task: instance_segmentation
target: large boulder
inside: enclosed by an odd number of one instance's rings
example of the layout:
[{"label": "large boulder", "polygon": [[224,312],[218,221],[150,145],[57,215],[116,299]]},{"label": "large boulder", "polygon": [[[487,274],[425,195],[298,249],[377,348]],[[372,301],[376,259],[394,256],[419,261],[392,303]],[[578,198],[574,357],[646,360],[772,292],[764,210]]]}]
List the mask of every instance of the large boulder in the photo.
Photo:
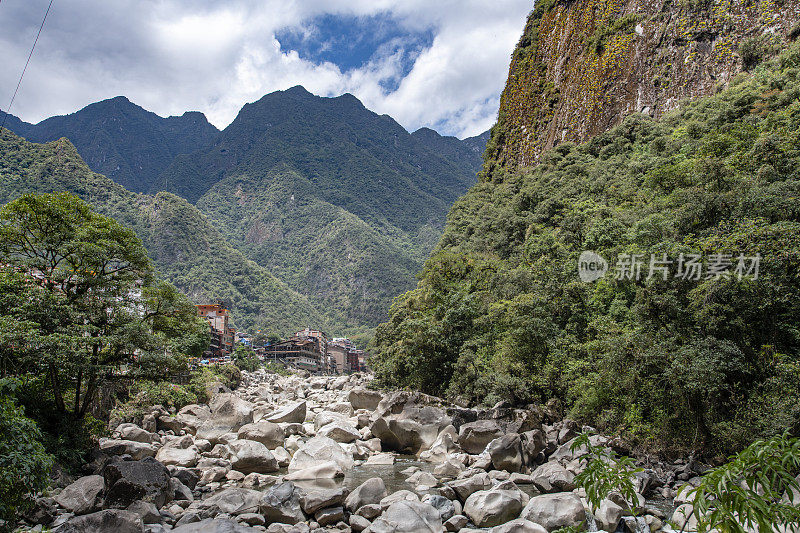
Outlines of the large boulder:
[{"label": "large boulder", "polygon": [[288,467],[289,472],[293,472],[306,469],[328,461],[332,461],[338,464],[343,471],[350,470],[353,466],[353,458],[343,450],[339,444],[330,438],[322,436],[318,436],[309,440],[296,451]]},{"label": "large boulder", "polygon": [[237,440],[232,442],[228,445],[232,455],[230,459],[232,468],[242,473],[247,474],[255,472],[260,473],[266,473],[275,472],[279,469],[277,461],[267,447],[262,443],[250,440]]},{"label": "large boulder", "polygon": [[348,492],[342,487],[337,487],[339,488],[315,490],[302,495],[300,498],[300,503],[301,507],[306,514],[311,515],[324,508],[341,506]]},{"label": "large boulder", "polygon": [[345,501],[345,508],[354,513],[359,509],[365,505],[376,504],[380,503],[382,499],[387,496],[387,490],[383,479],[379,477],[369,479],[354,489],[347,497]]},{"label": "large boulder", "polygon": [[504,524],[493,527],[490,531],[490,533],[548,533],[545,528],[526,519],[519,518],[508,522]]},{"label": "large boulder", "polygon": [[502,429],[498,423],[492,420],[478,420],[478,421],[467,423],[462,425],[459,432],[458,441],[459,446],[467,453],[474,454],[478,454],[482,453],[488,444],[495,439],[503,435]]},{"label": "large boulder", "polygon": [[214,422],[220,426],[230,427],[233,430],[237,430],[243,426],[253,421],[253,405],[233,393],[223,393],[214,395],[209,405],[211,412],[210,417]]},{"label": "large boulder", "polygon": [[123,423],[118,426],[114,432],[115,437],[121,440],[140,442],[149,444],[158,441],[158,436],[141,428],[135,424],[129,423]]},{"label": "large boulder", "polygon": [[292,524],[296,524],[305,520],[300,503],[300,496],[295,486],[292,482],[285,482],[276,485],[264,492],[260,502],[259,511],[264,517],[267,524],[275,523]]},{"label": "large boulder", "polygon": [[468,478],[458,479],[449,483],[448,484],[456,493],[461,502],[465,502],[470,495],[478,491],[485,490],[489,490],[493,484],[491,479],[487,473],[484,472]]},{"label": "large boulder", "polygon": [[335,461],[326,461],[306,468],[289,473],[283,477],[286,481],[291,481],[332,479],[346,476],[341,467]]},{"label": "large boulder", "polygon": [[286,423],[302,423],[305,421],[307,405],[305,401],[299,401],[287,405],[265,416],[262,420],[275,423],[285,422]]},{"label": "large boulder", "polygon": [[124,508],[137,500],[150,501],[160,508],[171,499],[170,488],[170,473],[164,465],[152,458],[146,458],[140,461],[117,461],[107,464],[103,470],[103,475],[106,487],[105,504],[108,507]]},{"label": "large boulder", "polygon": [[125,510],[112,509],[108,509],[97,512],[73,518],[57,529],[58,533],[144,533],[144,526],[140,516],[133,512]]},{"label": "large boulder", "polygon": [[223,513],[231,515],[236,515],[248,513],[258,512],[262,495],[259,491],[242,488],[228,488],[200,502],[199,508],[206,510],[212,515]]},{"label": "large boulder", "polygon": [[317,434],[323,436],[328,437],[337,442],[342,443],[350,443],[360,438],[360,434],[351,424],[343,420],[336,420],[324,426],[318,430]]},{"label": "large boulder", "polygon": [[402,500],[391,504],[382,516],[373,522],[369,530],[375,533],[439,533],[444,530],[441,518],[437,509],[426,503],[415,501]]},{"label": "large boulder", "polygon": [[175,416],[175,420],[183,427],[183,429],[192,434],[196,434],[197,430],[201,424],[211,416],[211,410],[207,405],[193,404],[182,407]]},{"label": "large boulder", "polygon": [[522,442],[519,434],[513,433],[512,434],[504,435],[493,440],[487,445],[486,450],[489,454],[493,465],[496,470],[504,470],[510,472],[520,472],[523,466],[523,453]]},{"label": "large boulder", "polygon": [[418,393],[395,392],[383,399],[376,409],[370,429],[371,434],[380,439],[383,447],[387,449],[407,453],[417,454],[421,451],[429,449],[435,442],[439,433],[451,423],[450,417],[446,415],[444,410],[436,406],[426,404],[432,401],[427,397]]},{"label": "large boulder", "polygon": [[456,514],[456,509],[454,503],[446,497],[439,495],[426,495],[422,501],[431,505],[439,511],[440,516],[443,521],[447,521]]},{"label": "large boulder", "polygon": [[90,513],[99,509],[102,502],[102,496],[105,486],[103,477],[98,475],[92,475],[80,478],[63,489],[54,499],[56,503],[70,512],[79,515]]},{"label": "large boulder", "polygon": [[575,489],[574,478],[574,474],[567,470],[556,461],[550,461],[536,468],[531,475],[533,482],[540,491],[544,493],[561,492],[568,492]]},{"label": "large boulder", "polygon": [[171,533],[257,533],[259,530],[249,527],[227,519],[216,519],[210,518],[198,522],[183,524],[171,530]]},{"label": "large boulder", "polygon": [[284,445],[284,431],[278,424],[261,419],[257,422],[244,425],[238,431],[238,435],[239,439],[244,439],[259,442],[271,450]]},{"label": "large boulder", "polygon": [[155,457],[161,463],[168,466],[175,466],[185,468],[191,468],[197,465],[198,459],[198,455],[196,450],[192,448],[181,448],[173,446],[163,446],[157,453]]},{"label": "large boulder", "polygon": [[531,499],[522,511],[520,517],[542,526],[548,531],[553,531],[563,527],[580,526],[586,519],[586,514],[580,498],[572,492],[563,492],[536,496]]},{"label": "large boulder", "polygon": [[548,442],[545,433],[540,429],[535,429],[521,434],[522,448],[526,459],[526,463],[528,466],[535,464],[540,455],[547,447]]},{"label": "large boulder", "polygon": [[354,409],[359,410],[357,409],[375,410],[382,399],[382,394],[378,392],[362,388],[356,388],[351,390],[348,396],[348,400]]},{"label": "large boulder", "polygon": [[523,507],[521,500],[518,494],[512,491],[496,490],[480,491],[471,494],[467,499],[463,508],[464,514],[470,518],[478,527],[491,527],[499,525],[518,517]]},{"label": "large boulder", "polygon": [[154,457],[158,449],[156,445],[149,443],[117,439],[109,439],[101,438],[98,443],[101,451],[108,455],[130,455],[133,460],[140,460],[146,457]]}]

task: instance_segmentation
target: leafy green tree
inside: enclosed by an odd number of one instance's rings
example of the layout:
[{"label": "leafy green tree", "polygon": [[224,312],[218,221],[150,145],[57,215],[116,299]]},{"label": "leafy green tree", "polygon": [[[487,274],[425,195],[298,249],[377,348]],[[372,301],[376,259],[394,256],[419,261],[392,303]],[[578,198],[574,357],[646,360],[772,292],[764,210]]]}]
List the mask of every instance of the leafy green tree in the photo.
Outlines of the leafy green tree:
[{"label": "leafy green tree", "polygon": [[124,379],[143,374],[161,375],[184,364],[185,356],[200,353],[205,328],[188,299],[166,283],[158,281],[141,241],[130,231],[112,219],[93,212],[87,204],[73,194],[24,195],[0,209],[0,262],[4,265],[0,278],[4,306],[0,313],[0,352],[3,370],[41,384],[52,399],[55,411],[72,419],[83,419],[102,381],[109,378]]},{"label": "leafy green tree", "polygon": [[693,511],[698,521],[698,533],[717,531],[723,533],[746,533],[750,531],[775,531],[776,526],[788,528],[800,526],[800,485],[798,479],[800,472],[800,440],[784,434],[767,440],[757,440],[724,465],[713,469],[703,475],[700,485],[688,492],[693,505]]},{"label": "leafy green tree", "polygon": [[[46,452],[41,442],[42,436],[39,428],[34,421],[25,417],[21,408],[17,407],[11,399],[5,396],[0,396],[0,531],[13,531],[17,515],[31,506],[33,496],[47,486],[52,459]],[[0,389],[7,389],[4,385]]]},{"label": "leafy green tree", "polygon": [[252,372],[259,368],[262,364],[251,348],[240,344],[237,346],[232,358],[235,365],[240,369]]},{"label": "leafy green tree", "polygon": [[634,475],[643,470],[636,467],[632,459],[628,457],[615,457],[612,451],[592,444],[588,433],[582,433],[573,441],[570,451],[585,450],[587,463],[583,471],[575,477],[575,484],[585,489],[587,501],[593,509],[598,509],[602,501],[608,498],[612,492],[618,492],[625,502],[631,515],[635,516],[639,501],[634,482]]}]

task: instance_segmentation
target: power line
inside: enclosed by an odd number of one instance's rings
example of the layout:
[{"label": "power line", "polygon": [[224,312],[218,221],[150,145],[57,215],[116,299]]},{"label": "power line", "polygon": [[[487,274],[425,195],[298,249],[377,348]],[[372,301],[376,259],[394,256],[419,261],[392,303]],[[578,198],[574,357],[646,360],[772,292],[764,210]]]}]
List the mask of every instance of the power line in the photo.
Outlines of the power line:
[{"label": "power line", "polygon": [[41,33],[47,17],[52,6],[54,0],[50,0],[48,7],[46,11],[39,29],[20,77],[13,94],[9,105],[3,117],[2,123],[0,123],[0,131],[2,131],[11,108],[15,99],[28,66]]}]

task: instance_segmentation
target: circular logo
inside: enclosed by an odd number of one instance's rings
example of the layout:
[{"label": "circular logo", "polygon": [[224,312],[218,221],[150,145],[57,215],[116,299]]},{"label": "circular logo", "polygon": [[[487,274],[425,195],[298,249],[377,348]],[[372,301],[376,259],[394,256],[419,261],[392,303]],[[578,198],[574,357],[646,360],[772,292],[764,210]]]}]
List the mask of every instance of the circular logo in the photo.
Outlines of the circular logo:
[{"label": "circular logo", "polygon": [[601,278],[605,275],[608,269],[608,264],[606,260],[598,254],[592,251],[583,251],[579,257],[578,266],[578,271],[580,279],[584,282],[589,283]]}]

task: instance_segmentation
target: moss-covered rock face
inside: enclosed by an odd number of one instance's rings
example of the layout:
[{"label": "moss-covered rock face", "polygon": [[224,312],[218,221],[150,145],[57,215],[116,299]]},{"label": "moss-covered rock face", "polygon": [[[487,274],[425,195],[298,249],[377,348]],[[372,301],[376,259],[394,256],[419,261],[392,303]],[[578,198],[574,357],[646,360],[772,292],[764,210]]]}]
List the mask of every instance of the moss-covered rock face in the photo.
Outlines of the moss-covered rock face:
[{"label": "moss-covered rock face", "polygon": [[638,111],[658,118],[687,98],[709,95],[726,86],[736,74],[773,55],[800,32],[800,3],[786,0],[538,0],[511,60],[508,80],[502,96],[498,123],[493,132],[486,155],[485,177],[493,176],[498,166],[506,169],[537,164],[545,151],[564,141],[582,142],[620,123],[625,116]]}]

